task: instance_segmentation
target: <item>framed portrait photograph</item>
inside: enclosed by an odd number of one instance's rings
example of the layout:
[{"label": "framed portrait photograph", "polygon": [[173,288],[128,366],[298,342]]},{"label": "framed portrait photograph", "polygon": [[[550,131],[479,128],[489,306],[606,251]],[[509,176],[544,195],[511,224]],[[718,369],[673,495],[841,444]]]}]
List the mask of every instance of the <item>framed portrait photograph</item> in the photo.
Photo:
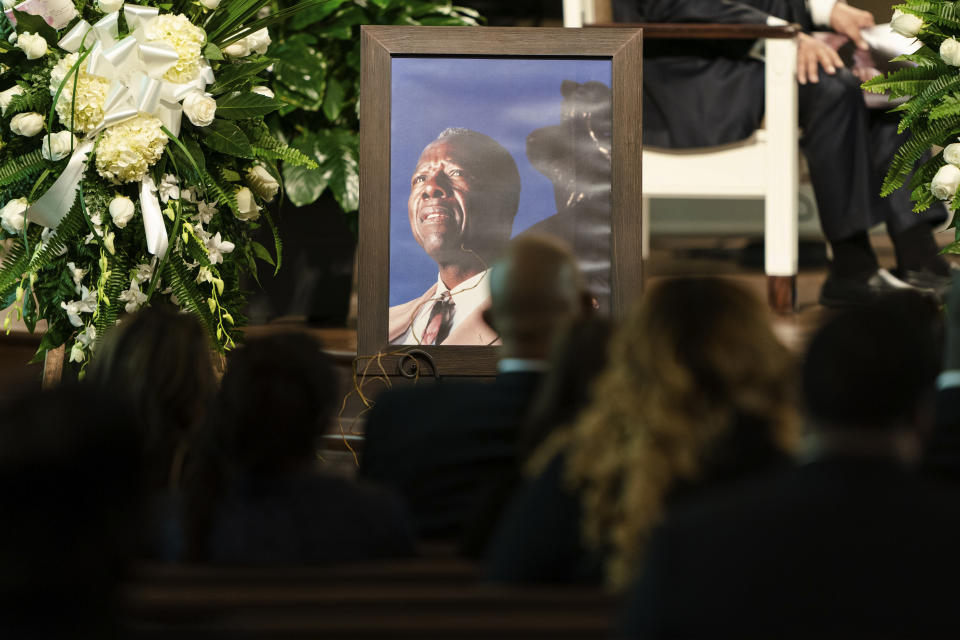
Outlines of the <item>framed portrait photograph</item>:
[{"label": "framed portrait photograph", "polygon": [[642,33],[635,29],[582,29],[364,26],[362,30],[362,70],[358,300],[358,355],[380,357],[380,371],[395,375],[406,351],[425,352],[441,375],[492,375],[496,370],[498,335],[482,318],[489,303],[490,268],[511,239],[525,233],[549,234],[566,242],[576,255],[597,312],[620,317],[640,290],[641,113]]}]

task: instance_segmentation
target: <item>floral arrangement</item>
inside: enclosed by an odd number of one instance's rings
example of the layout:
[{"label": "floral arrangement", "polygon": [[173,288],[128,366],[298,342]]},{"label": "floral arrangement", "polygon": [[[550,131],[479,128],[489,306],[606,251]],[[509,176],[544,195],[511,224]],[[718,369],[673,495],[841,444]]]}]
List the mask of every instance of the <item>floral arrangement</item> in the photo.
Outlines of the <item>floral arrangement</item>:
[{"label": "floral arrangement", "polygon": [[[4,0],[6,19],[0,18],[0,227],[6,246],[0,266],[0,297],[11,310],[4,321],[7,330],[16,316],[32,331],[40,318],[48,324],[37,355],[66,344],[70,361],[83,364],[101,337],[123,314],[161,300],[196,315],[209,331],[213,346],[222,351],[234,345],[243,321],[242,273],[257,277],[257,259],[279,269],[282,245],[267,207],[282,186],[281,162],[315,169],[315,162],[272,135],[263,118],[283,105],[266,86],[264,76],[274,60],[265,56],[271,41],[267,27],[306,9],[317,9],[324,1],[310,0],[271,14],[264,0],[175,0],[171,3],[122,4],[119,0],[27,0],[14,5]],[[275,231],[272,250],[251,239],[262,222]]]},{"label": "floral arrangement", "polygon": [[[914,65],[874,78],[863,85],[865,89],[878,93],[888,93],[892,99],[905,99],[893,111],[902,113],[899,128],[900,132],[909,131],[911,135],[895,156],[882,187],[881,195],[885,196],[905,185],[910,189],[916,212],[924,211],[937,201],[944,201],[953,212],[960,206],[960,105],[960,7],[953,1],[908,0],[896,7],[891,22],[892,29],[899,34],[916,40],[917,50],[913,53],[897,57],[895,61],[909,62]],[[955,216],[952,225],[956,230],[955,242],[946,248],[945,252],[960,253],[960,227]]]}]

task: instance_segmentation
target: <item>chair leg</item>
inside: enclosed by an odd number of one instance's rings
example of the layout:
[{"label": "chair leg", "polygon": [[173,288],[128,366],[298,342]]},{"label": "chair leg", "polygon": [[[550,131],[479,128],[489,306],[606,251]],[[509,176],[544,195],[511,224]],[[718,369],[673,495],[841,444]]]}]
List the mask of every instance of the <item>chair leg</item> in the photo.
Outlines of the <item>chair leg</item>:
[{"label": "chair leg", "polygon": [[772,311],[781,314],[789,314],[795,312],[797,307],[797,284],[796,275],[786,276],[768,275],[767,280],[768,288],[768,302]]}]

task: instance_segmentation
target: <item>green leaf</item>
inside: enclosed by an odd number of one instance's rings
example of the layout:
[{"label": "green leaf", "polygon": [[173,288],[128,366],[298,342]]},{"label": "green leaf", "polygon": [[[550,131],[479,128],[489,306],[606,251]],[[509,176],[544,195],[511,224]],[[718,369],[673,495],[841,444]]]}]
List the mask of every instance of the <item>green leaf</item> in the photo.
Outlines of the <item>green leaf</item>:
[{"label": "green leaf", "polygon": [[270,50],[276,61],[273,72],[277,81],[291,90],[300,94],[316,104],[317,109],[322,103],[322,97],[325,90],[326,74],[326,63],[311,45],[314,40],[312,35],[298,34]]},{"label": "green leaf", "polygon": [[346,94],[345,87],[335,78],[331,77],[328,82],[323,104],[323,111],[327,118],[332,122],[336,120],[340,113],[344,105],[344,101]]},{"label": "green leaf", "polygon": [[275,266],[275,261],[266,248],[260,243],[256,241],[251,241],[251,246],[256,256],[272,266]]},{"label": "green leaf", "polygon": [[359,202],[359,186],[357,133],[346,129],[330,129],[307,134],[292,142],[291,146],[316,159],[320,168],[314,169],[284,165],[283,170],[287,195],[295,205],[300,206],[314,202],[329,187],[335,198],[345,212],[357,210]]},{"label": "green leaf", "polygon": [[217,73],[216,82],[207,90],[210,94],[215,96],[239,89],[245,84],[257,80],[256,76],[273,62],[269,59],[263,59],[251,62],[244,62],[221,65]]},{"label": "green leaf", "polygon": [[278,101],[256,93],[248,93],[234,92],[218,99],[216,112],[217,116],[234,120],[261,117],[281,107],[282,103]]},{"label": "green leaf", "polygon": [[216,119],[210,126],[197,128],[203,136],[202,141],[205,145],[216,151],[241,158],[253,158],[253,153],[249,141],[236,124],[225,120]]},{"label": "green leaf", "polygon": [[16,9],[11,9],[16,20],[16,32],[19,34],[28,32],[41,35],[47,42],[50,47],[56,47],[59,39],[56,30],[48,24],[43,17],[19,11]]},{"label": "green leaf", "polygon": [[207,59],[217,61],[225,59],[221,51],[217,46],[212,43],[206,43],[208,44],[204,47],[203,54]]},{"label": "green leaf", "polygon": [[349,0],[328,0],[326,3],[300,12],[289,20],[285,25],[292,30],[299,30],[308,26],[325,18],[332,13]]},{"label": "green leaf", "polygon": [[274,221],[268,209],[263,209],[263,215],[270,229],[273,236],[276,255],[276,261],[274,275],[278,273],[282,264],[282,251],[283,245],[279,230]]}]

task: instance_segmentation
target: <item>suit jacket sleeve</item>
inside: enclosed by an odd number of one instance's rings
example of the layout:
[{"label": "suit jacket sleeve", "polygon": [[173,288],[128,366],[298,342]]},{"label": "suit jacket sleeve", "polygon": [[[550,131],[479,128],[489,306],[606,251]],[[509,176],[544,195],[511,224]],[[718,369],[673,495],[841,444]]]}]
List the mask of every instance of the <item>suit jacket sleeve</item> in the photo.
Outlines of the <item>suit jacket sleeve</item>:
[{"label": "suit jacket sleeve", "polygon": [[742,1],[732,0],[613,0],[614,19],[621,22],[668,22],[746,24],[766,24],[770,16],[804,24],[810,21],[804,0],[746,0]]}]

